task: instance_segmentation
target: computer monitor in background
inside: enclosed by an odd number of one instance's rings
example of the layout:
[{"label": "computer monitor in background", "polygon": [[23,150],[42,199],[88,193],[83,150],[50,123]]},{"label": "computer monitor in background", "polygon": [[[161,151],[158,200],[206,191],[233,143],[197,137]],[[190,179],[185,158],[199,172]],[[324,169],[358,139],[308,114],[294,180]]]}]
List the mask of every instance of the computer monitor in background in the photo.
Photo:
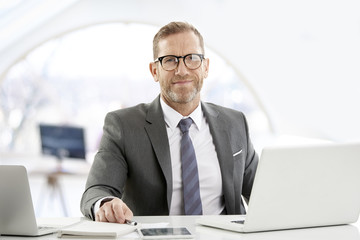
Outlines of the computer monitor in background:
[{"label": "computer monitor in background", "polygon": [[68,216],[67,209],[64,196],[61,185],[61,181],[59,181],[59,177],[63,175],[74,174],[78,174],[78,168],[74,171],[65,168],[63,162],[64,159],[75,160],[86,160],[86,150],[84,128],[80,127],[71,126],[65,125],[61,125],[39,124],[40,135],[41,143],[41,150],[44,155],[49,155],[54,156],[57,160],[57,165],[55,169],[48,171],[46,175],[48,188],[52,190],[51,197],[54,198],[56,192],[60,198],[60,199],[64,213],[64,216]]},{"label": "computer monitor in background", "polygon": [[80,127],[71,126],[65,125],[59,125],[39,124],[40,131],[41,147],[43,155],[51,155],[57,158],[60,163],[64,159],[70,158],[76,160],[86,160],[86,152],[84,132],[84,128]]}]

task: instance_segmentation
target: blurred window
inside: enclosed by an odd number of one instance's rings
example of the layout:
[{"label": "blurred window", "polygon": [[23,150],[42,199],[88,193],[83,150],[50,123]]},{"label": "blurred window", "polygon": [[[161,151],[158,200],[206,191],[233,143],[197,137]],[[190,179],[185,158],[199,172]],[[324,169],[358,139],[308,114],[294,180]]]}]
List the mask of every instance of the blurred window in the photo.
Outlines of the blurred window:
[{"label": "blurred window", "polygon": [[[152,38],[159,28],[150,25],[130,23],[109,23],[92,26],[71,32],[47,41],[33,50],[12,66],[0,82],[0,151],[25,151],[29,153],[37,153],[41,152],[38,126],[40,123],[77,125],[86,128],[86,140],[88,152],[95,152],[102,134],[103,121],[106,113],[116,109],[132,106],[142,102],[151,102],[159,93],[159,86],[152,78],[149,69],[149,64],[152,60]],[[254,141],[263,135],[271,132],[270,122],[258,99],[249,88],[243,76],[234,70],[231,65],[210,49],[206,48],[205,58],[210,58],[210,70],[208,78],[204,82],[202,93],[203,100],[240,110],[246,114]]]}]

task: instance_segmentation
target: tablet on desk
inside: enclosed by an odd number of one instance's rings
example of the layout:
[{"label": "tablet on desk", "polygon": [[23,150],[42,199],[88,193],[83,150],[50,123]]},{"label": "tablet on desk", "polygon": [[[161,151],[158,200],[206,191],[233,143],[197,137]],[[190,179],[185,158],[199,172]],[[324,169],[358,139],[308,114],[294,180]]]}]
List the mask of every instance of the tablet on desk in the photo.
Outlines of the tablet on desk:
[{"label": "tablet on desk", "polygon": [[183,227],[174,227],[176,228],[171,227],[168,227],[164,228],[143,228],[139,229],[139,233],[142,239],[166,239],[183,238],[181,239],[188,238],[194,238],[195,236],[191,234],[189,230],[187,228]]}]

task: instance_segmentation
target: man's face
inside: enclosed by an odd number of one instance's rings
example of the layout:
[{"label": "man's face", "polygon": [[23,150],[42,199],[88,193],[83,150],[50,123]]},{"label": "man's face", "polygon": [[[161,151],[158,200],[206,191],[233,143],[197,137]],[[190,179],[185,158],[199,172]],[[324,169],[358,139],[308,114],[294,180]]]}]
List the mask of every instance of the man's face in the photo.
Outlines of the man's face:
[{"label": "man's face", "polygon": [[[155,81],[159,82],[161,90],[161,95],[164,101],[171,105],[171,103],[178,103],[183,104],[200,100],[200,91],[202,87],[204,78],[206,78],[208,73],[208,67],[209,63],[208,59],[204,59],[200,67],[194,70],[187,68],[184,63],[182,58],[180,58],[178,67],[176,69],[169,71],[164,70],[159,62],[153,63],[150,64],[150,69]],[[183,56],[192,53],[202,54],[203,53],[201,49],[198,37],[191,31],[180,33],[171,35],[159,41],[159,53],[157,57],[161,57],[167,55]]]}]

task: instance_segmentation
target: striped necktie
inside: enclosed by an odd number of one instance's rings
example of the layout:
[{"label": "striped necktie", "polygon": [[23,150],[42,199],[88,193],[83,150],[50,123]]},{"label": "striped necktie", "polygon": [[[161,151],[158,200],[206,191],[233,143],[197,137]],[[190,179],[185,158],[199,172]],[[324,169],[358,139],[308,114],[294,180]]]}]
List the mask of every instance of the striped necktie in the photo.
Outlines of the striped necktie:
[{"label": "striped necktie", "polygon": [[202,215],[202,205],[200,195],[199,180],[197,164],[194,148],[191,140],[189,134],[189,128],[193,122],[191,118],[182,119],[179,123],[179,127],[183,135],[181,141],[181,151],[182,173],[183,189],[184,205],[185,215]]}]

